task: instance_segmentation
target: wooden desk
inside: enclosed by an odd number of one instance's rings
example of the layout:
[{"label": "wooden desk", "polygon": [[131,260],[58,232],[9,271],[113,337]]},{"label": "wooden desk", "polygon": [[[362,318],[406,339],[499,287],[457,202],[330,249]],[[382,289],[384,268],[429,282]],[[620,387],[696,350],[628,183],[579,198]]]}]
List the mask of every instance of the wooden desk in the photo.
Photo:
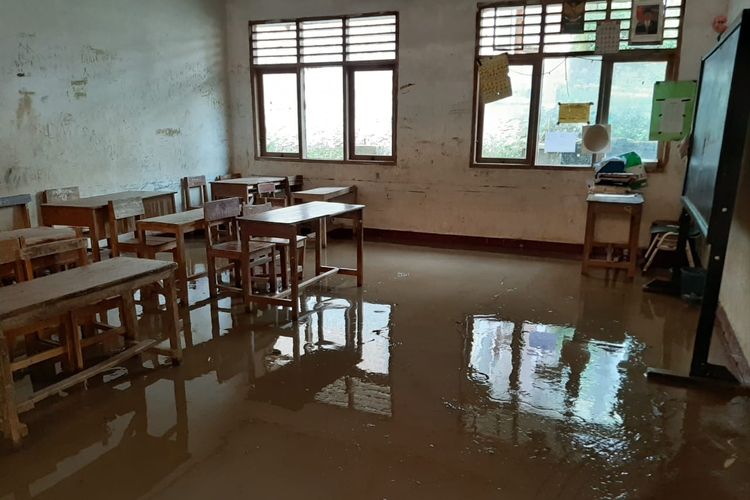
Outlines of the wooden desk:
[{"label": "wooden desk", "polygon": [[[587,220],[584,244],[584,253],[582,263],[582,274],[587,274],[590,267],[610,269],[625,269],[629,279],[633,279],[636,273],[639,251],[639,233],[644,199],[641,194],[627,195],[616,195],[590,194],[587,199]],[[595,236],[595,232],[597,215],[603,213],[625,214],[630,218],[629,239],[627,244],[597,242]],[[592,250],[597,247],[608,247],[608,255],[613,247],[618,247],[628,249],[629,255],[627,261],[614,261],[609,258],[605,259],[592,259]]]},{"label": "wooden desk", "polygon": [[249,253],[249,237],[279,237],[295,242],[301,224],[315,224],[318,232],[322,231],[322,221],[328,217],[348,218],[353,221],[357,250],[357,262],[356,269],[326,266],[321,264],[322,243],[320,238],[316,239],[315,250],[315,276],[300,283],[297,268],[297,252],[289,251],[291,273],[291,288],[271,296],[261,296],[253,294],[249,281],[249,264],[245,263],[243,270],[243,284],[245,291],[245,302],[249,304],[253,302],[269,305],[280,305],[292,308],[292,319],[296,321],[299,316],[299,290],[333,274],[339,273],[357,277],[357,286],[363,286],[363,229],[362,222],[364,205],[348,204],[316,201],[239,218],[243,249]]},{"label": "wooden desk", "polygon": [[277,189],[284,188],[287,200],[291,201],[291,194],[287,177],[261,176],[251,176],[247,177],[221,180],[211,182],[211,194],[212,200],[216,200],[224,198],[233,197],[233,192],[225,186],[232,186],[243,185],[247,187],[249,195],[256,192],[258,184],[273,183]]},{"label": "wooden desk", "polygon": [[[176,263],[123,257],[119,257],[33,280],[0,288],[0,409],[5,434],[18,446],[22,437],[27,433],[26,427],[18,420],[18,414],[31,409],[40,401],[98,374],[146,350],[152,349],[161,354],[170,356],[175,363],[182,359],[174,279]],[[137,289],[160,283],[166,297],[167,320],[166,331],[170,344],[170,350],[157,349],[158,339],[136,340],[124,351],[111,358],[34,393],[28,400],[17,403],[4,330],[20,328],[63,315],[71,314],[76,310],[119,295],[131,305],[127,320],[132,328],[137,328],[133,295]]]},{"label": "wooden desk", "polygon": [[[351,203],[357,203],[357,190],[356,186],[347,186],[345,187],[322,187],[299,191],[293,193],[294,204],[316,201],[333,201]],[[320,236],[324,249],[327,245],[327,222],[324,218],[322,234]]]},{"label": "wooden desk", "polygon": [[56,225],[85,227],[89,228],[92,248],[93,259],[97,261],[101,260],[99,241],[107,237],[108,202],[112,201],[130,198],[143,198],[147,218],[175,212],[175,192],[131,191],[122,192],[59,202],[45,203],[41,205],[41,216],[43,224],[51,226]]},{"label": "wooden desk", "polygon": [[204,228],[204,214],[203,207],[183,212],[176,213],[140,220],[136,223],[140,239],[144,240],[146,230],[174,235],[177,243],[177,251],[175,255],[175,260],[178,266],[177,275],[180,291],[179,296],[183,305],[188,305],[188,282],[205,276],[205,272],[188,276],[185,247],[185,234],[194,232]]}]

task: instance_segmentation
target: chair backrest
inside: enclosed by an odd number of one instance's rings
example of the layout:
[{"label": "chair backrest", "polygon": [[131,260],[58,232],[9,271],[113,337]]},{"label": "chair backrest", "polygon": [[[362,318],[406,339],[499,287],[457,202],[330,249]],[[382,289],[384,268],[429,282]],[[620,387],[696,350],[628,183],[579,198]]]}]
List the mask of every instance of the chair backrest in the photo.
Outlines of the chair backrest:
[{"label": "chair backrest", "polygon": [[[59,240],[27,246],[25,239],[23,237],[19,238],[19,259],[22,263],[25,270],[25,276],[27,280],[32,280],[34,276],[33,260],[54,255],[58,257],[68,255],[73,257],[77,266],[84,266],[88,264],[87,245],[87,239],[83,237],[83,232],[82,228],[73,228],[74,232],[70,239]],[[69,257],[65,260],[72,261],[71,257]]]},{"label": "chair backrest", "polygon": [[270,195],[275,193],[276,189],[276,185],[273,183],[261,183],[256,186],[259,196],[265,196]]},{"label": "chair backrest", "polygon": [[32,200],[31,194],[24,194],[20,195],[15,195],[0,197],[0,210],[7,213],[10,217],[4,217],[0,229],[15,229],[31,227],[30,213],[28,205]]},{"label": "chair backrest", "polygon": [[242,216],[253,215],[263,213],[274,209],[272,203],[267,202],[265,203],[253,205],[249,204],[244,204],[242,210]]},{"label": "chair backrest", "polygon": [[112,256],[119,256],[119,251],[118,236],[132,231],[136,237],[136,223],[146,213],[142,198],[126,198],[128,199],[112,200],[108,202],[108,232],[112,246]]},{"label": "chair backrest", "polygon": [[225,198],[207,202],[204,207],[204,216],[206,232],[206,243],[209,248],[219,240],[214,235],[214,230],[217,226],[228,225],[228,231],[215,232],[228,235],[228,239],[238,240],[238,226],[237,217],[241,215],[241,206],[239,198]]},{"label": "chair backrest", "polygon": [[[15,281],[19,282],[24,280],[23,262],[20,257],[20,243],[18,238],[8,238],[10,239],[0,240],[0,266],[3,266],[1,277],[6,278],[12,276]],[[4,272],[9,270],[9,273]]]},{"label": "chair backrest", "polygon": [[[181,179],[181,185],[184,210],[190,210],[204,205],[209,199],[206,179],[204,175],[199,176],[185,177]],[[200,204],[196,205],[192,203],[191,189],[199,189]]]},{"label": "chair backrest", "polygon": [[78,186],[73,186],[69,187],[65,187],[45,190],[43,193],[43,203],[49,203],[81,199],[80,198],[80,191]]}]

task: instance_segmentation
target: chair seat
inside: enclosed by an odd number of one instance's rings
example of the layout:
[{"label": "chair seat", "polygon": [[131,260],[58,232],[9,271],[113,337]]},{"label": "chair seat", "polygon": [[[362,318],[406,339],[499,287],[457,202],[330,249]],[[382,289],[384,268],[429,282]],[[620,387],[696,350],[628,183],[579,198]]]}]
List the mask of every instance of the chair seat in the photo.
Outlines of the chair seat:
[{"label": "chair seat", "polygon": [[[253,237],[252,241],[271,243],[277,245],[289,245],[289,240],[284,238],[270,237]],[[298,245],[306,241],[307,237],[305,236],[298,235],[296,240]]]},{"label": "chair seat", "polygon": [[[159,247],[171,244],[176,244],[175,238],[163,236],[157,236],[147,235],[144,244],[148,247]],[[119,245],[124,246],[133,246],[131,247],[141,246],[140,240],[131,235],[120,235],[118,238]]]},{"label": "chair seat", "polygon": [[[241,241],[231,241],[227,242],[215,244],[210,249],[215,252],[236,253],[241,253],[242,249]],[[251,253],[273,249],[274,244],[270,242],[250,241],[250,251]]]}]

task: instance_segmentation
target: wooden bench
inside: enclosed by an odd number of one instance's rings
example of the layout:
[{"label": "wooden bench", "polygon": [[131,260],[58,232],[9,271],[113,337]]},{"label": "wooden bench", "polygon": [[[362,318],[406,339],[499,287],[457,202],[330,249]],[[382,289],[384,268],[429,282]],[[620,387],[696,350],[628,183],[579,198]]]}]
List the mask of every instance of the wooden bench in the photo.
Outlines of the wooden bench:
[{"label": "wooden bench", "polygon": [[[72,264],[80,266],[87,262],[86,241],[80,228],[66,228],[34,227],[0,232],[0,242],[16,242],[15,259],[9,252],[0,259],[0,277],[4,277],[12,273],[17,281],[31,280],[35,271],[48,268],[59,268]],[[13,273],[17,265],[23,269],[23,273]]]},{"label": "wooden bench", "polygon": [[[34,280],[0,288],[0,412],[3,432],[18,447],[23,436],[27,434],[26,426],[19,421],[18,414],[31,409],[40,401],[88,379],[146,350],[152,350],[159,354],[168,356],[177,364],[182,356],[176,300],[175,277],[176,263],[122,257],[118,257]],[[52,318],[70,316],[69,326],[75,325],[75,314],[86,314],[90,307],[113,298],[121,298],[124,305],[124,326],[127,330],[130,338],[124,351],[100,363],[35,392],[26,401],[16,402],[11,362],[4,332],[34,327]],[[157,348],[162,339],[140,339],[133,294],[137,289],[155,286],[165,296],[166,310],[165,331],[170,343],[170,349]],[[82,349],[82,340],[74,330],[72,349]]]}]

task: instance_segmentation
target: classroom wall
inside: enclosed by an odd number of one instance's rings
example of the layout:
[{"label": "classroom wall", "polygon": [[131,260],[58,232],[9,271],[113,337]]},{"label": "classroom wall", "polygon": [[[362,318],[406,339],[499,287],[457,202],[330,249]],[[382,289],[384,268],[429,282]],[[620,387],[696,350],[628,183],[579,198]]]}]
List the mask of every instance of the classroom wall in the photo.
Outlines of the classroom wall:
[{"label": "classroom wall", "polygon": [[181,176],[203,174],[213,176],[228,171],[228,125],[226,104],[225,25],[223,2],[212,0],[76,0],[4,0],[0,22],[0,195],[38,192],[48,188],[79,185],[84,196],[126,189],[176,189]]},{"label": "classroom wall", "polygon": [[[227,0],[230,100],[233,140],[232,169],[239,172],[303,174],[306,186],[357,184],[361,201],[367,205],[365,221],[367,227],[410,231],[572,243],[582,243],[584,233],[586,184],[593,174],[588,171],[544,171],[469,168],[470,154],[476,0],[363,0],[355,3],[344,0],[308,0],[304,2],[281,2],[273,0]],[[394,166],[319,164],[254,159],[251,96],[249,70],[248,21],[372,12],[392,10],[400,12],[400,53],[398,111],[398,164]],[[688,0],[680,76],[685,79],[697,79],[701,58],[715,42],[710,19],[726,12],[727,0]],[[650,176],[641,242],[646,245],[650,220],[676,218],[680,209],[680,196],[685,167],[675,150],[664,172]],[[611,227],[609,232],[625,235],[622,227]]]},{"label": "classroom wall", "polygon": [[[750,362],[750,310],[748,310],[748,297],[750,297],[750,152],[750,138],[748,136],[746,152],[730,236],[720,297],[720,301],[726,313],[727,318],[736,335],[745,358]],[[735,19],[743,9],[750,8],[750,0],[733,0],[730,2],[729,15],[730,21]]]},{"label": "classroom wall", "polygon": [[750,0],[730,0],[729,5],[728,14],[728,18],[730,23],[735,20],[742,10],[746,9],[750,9]]}]

